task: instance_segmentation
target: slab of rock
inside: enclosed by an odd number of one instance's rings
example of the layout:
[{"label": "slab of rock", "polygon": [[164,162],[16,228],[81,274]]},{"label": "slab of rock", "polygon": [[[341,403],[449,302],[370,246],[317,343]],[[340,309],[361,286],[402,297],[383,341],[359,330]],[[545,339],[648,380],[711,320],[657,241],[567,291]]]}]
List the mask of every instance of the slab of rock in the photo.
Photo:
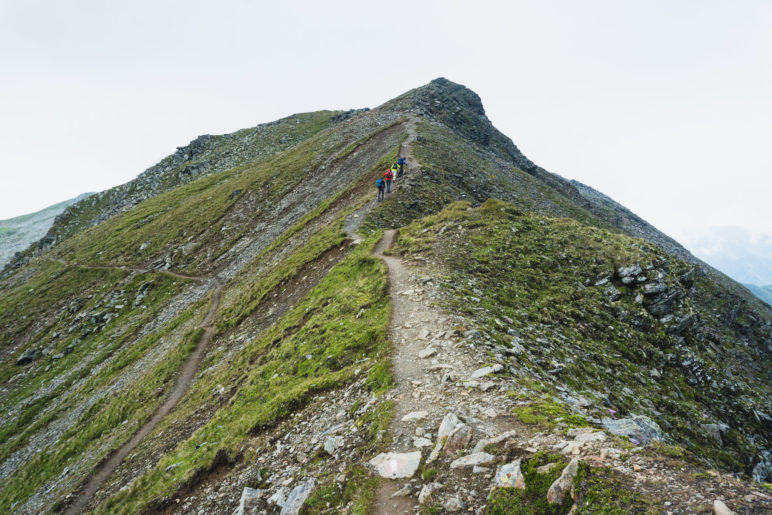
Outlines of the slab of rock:
[{"label": "slab of rock", "polygon": [[419,358],[424,359],[433,356],[437,352],[435,348],[431,347],[428,347],[418,352],[418,356]]},{"label": "slab of rock", "polygon": [[515,437],[517,433],[513,430],[501,434],[495,437],[484,439],[479,440],[475,446],[472,452],[475,453],[484,451],[484,448],[488,445],[501,443],[501,442]]},{"label": "slab of rock", "polygon": [[462,500],[457,497],[451,497],[443,502],[442,506],[445,512],[453,513],[463,511],[466,509],[466,505]]},{"label": "slab of rock", "polygon": [[438,458],[448,436],[459,426],[465,424],[453,413],[448,413],[443,419],[440,425],[435,446],[430,455],[427,459],[427,463],[431,463]]},{"label": "slab of rock", "polygon": [[433,482],[427,484],[423,486],[419,494],[418,499],[420,504],[424,504],[429,501],[434,493],[438,490],[442,488],[442,483]]},{"label": "slab of rock", "polygon": [[473,431],[471,427],[463,423],[460,423],[455,427],[447,437],[443,446],[443,449],[446,454],[452,454],[467,447],[472,439]]},{"label": "slab of rock", "polygon": [[428,415],[428,411],[415,411],[407,414],[400,419],[404,422],[415,421],[425,419]]},{"label": "slab of rock", "polygon": [[632,437],[644,444],[654,441],[662,440],[664,434],[658,424],[649,417],[641,415],[633,415],[627,418],[619,419],[603,418],[601,422],[605,429],[611,433],[620,436]]},{"label": "slab of rock", "polygon": [[451,469],[473,467],[477,465],[482,465],[490,463],[495,460],[495,456],[492,455],[485,452],[477,452],[464,456],[453,461],[450,465]]},{"label": "slab of rock", "polygon": [[471,379],[478,379],[483,377],[489,374],[495,373],[500,371],[503,369],[503,365],[499,364],[494,364],[494,365],[481,368],[475,371],[471,375]]},{"label": "slab of rock", "polygon": [[431,334],[429,330],[425,328],[423,330],[422,328],[418,335],[418,338],[422,340],[426,340],[429,336]]},{"label": "slab of rock", "polygon": [[604,432],[596,430],[592,428],[572,428],[567,432],[567,436],[573,438],[578,442],[604,441],[608,438]]},{"label": "slab of rock", "polygon": [[415,451],[407,453],[382,453],[369,461],[370,465],[374,467],[379,475],[382,477],[393,479],[402,478],[409,478],[414,475],[421,461],[421,451]]},{"label": "slab of rock", "polygon": [[243,489],[239,505],[234,515],[246,515],[256,513],[262,501],[262,497],[265,492],[264,490],[254,489],[247,487]]},{"label": "slab of rock", "polygon": [[282,506],[281,515],[297,515],[306,499],[309,497],[315,485],[315,478],[308,478],[308,479],[298,484],[289,494]]},{"label": "slab of rock", "polygon": [[324,448],[325,452],[330,455],[335,455],[337,449],[341,447],[344,442],[344,438],[341,436],[332,436],[327,438],[324,444]]},{"label": "slab of rock", "polygon": [[718,500],[714,500],[713,506],[714,514],[717,515],[735,515],[735,512],[729,509],[727,505],[723,501],[716,499]]},{"label": "slab of rock", "polygon": [[429,439],[421,437],[414,437],[413,439],[413,443],[414,447],[418,448],[429,447],[433,444],[432,443]]},{"label": "slab of rock", "polygon": [[572,488],[574,479],[578,470],[579,459],[574,458],[564,469],[561,475],[550,487],[547,494],[547,499],[550,504],[561,504],[565,501],[565,496]]},{"label": "slab of rock", "polygon": [[521,471],[521,460],[519,459],[511,463],[499,467],[494,478],[494,485],[498,487],[525,489],[525,482],[524,477]]}]

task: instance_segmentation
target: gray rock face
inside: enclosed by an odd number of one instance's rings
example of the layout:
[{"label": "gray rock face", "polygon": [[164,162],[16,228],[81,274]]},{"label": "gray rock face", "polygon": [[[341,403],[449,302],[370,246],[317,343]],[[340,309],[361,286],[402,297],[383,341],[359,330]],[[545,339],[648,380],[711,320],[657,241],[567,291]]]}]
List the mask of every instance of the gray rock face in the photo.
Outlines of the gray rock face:
[{"label": "gray rock face", "polygon": [[662,440],[664,434],[658,424],[649,417],[641,415],[633,415],[630,417],[619,419],[602,418],[602,425],[612,434],[633,438],[642,444],[646,444],[652,441],[657,441]]}]

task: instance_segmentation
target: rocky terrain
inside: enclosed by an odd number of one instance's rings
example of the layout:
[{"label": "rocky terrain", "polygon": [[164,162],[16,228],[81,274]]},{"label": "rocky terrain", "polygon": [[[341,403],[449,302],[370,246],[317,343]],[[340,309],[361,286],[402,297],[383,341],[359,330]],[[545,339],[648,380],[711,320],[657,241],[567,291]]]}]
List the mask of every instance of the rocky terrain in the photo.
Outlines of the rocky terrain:
[{"label": "rocky terrain", "polygon": [[[12,513],[416,513],[759,513],[772,511],[772,373],[772,309],[608,197],[536,166],[489,122],[476,93],[442,78],[370,110],[308,113],[225,136],[202,136],[129,183],[74,205],[59,217],[45,238],[5,269],[0,287],[0,511]],[[376,202],[373,182],[399,155],[407,158],[407,170],[384,202]]]},{"label": "rocky terrain", "polygon": [[0,267],[4,267],[13,257],[18,252],[22,252],[42,238],[52,226],[56,217],[69,206],[89,196],[91,194],[84,194],[72,199],[61,202],[36,212],[5,220],[0,221]]}]

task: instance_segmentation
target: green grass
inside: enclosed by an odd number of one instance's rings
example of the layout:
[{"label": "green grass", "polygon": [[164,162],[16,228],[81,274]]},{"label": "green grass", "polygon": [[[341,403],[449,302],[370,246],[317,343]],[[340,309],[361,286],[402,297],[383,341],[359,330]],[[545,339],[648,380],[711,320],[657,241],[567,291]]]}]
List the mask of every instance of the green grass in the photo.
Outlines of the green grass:
[{"label": "green grass", "polygon": [[[343,385],[352,379],[357,369],[369,370],[381,360],[387,358],[386,330],[390,309],[388,298],[385,264],[369,254],[378,238],[374,235],[333,268],[324,280],[278,322],[249,344],[245,352],[258,356],[241,387],[228,404],[215,413],[209,422],[162,459],[152,470],[137,479],[129,489],[119,492],[99,508],[106,512],[134,512],[188,484],[198,471],[207,470],[219,452],[236,457],[246,438],[267,428],[305,405],[314,394]],[[170,472],[164,471],[171,463],[180,464]],[[367,357],[367,363],[356,363]],[[356,316],[364,309],[361,318]]]},{"label": "green grass", "polygon": [[[0,511],[6,511],[16,503],[24,501],[48,481],[60,475],[63,469],[74,460],[84,460],[94,466],[105,456],[128,440],[131,436],[165,398],[173,385],[176,372],[195,346],[201,334],[201,328],[190,331],[155,365],[144,372],[141,379],[130,388],[118,391],[114,394],[100,399],[83,413],[79,422],[66,431],[39,454],[27,462],[12,476],[5,481],[0,490]],[[201,305],[194,305],[182,314],[162,332],[149,335],[136,345],[124,348],[111,365],[87,381],[85,385],[71,395],[70,399],[107,387],[117,375],[140,358],[151,348],[158,343],[161,336],[167,334],[179,324],[190,318]],[[12,440],[11,444],[18,448],[22,441]],[[22,433],[28,437],[30,432]],[[91,453],[87,459],[85,453]]]}]

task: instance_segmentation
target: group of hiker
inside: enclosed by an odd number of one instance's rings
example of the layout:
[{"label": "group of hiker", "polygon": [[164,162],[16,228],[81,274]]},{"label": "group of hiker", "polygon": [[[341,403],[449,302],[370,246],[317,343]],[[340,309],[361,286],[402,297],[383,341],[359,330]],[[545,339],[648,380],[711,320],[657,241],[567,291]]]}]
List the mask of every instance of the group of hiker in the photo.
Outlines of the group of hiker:
[{"label": "group of hiker", "polygon": [[377,200],[381,201],[385,198],[385,193],[391,193],[391,184],[394,179],[403,177],[404,171],[404,167],[406,164],[406,159],[403,157],[399,157],[396,163],[395,163],[384,172],[382,177],[381,177],[376,180],[376,184],[378,191]]}]

